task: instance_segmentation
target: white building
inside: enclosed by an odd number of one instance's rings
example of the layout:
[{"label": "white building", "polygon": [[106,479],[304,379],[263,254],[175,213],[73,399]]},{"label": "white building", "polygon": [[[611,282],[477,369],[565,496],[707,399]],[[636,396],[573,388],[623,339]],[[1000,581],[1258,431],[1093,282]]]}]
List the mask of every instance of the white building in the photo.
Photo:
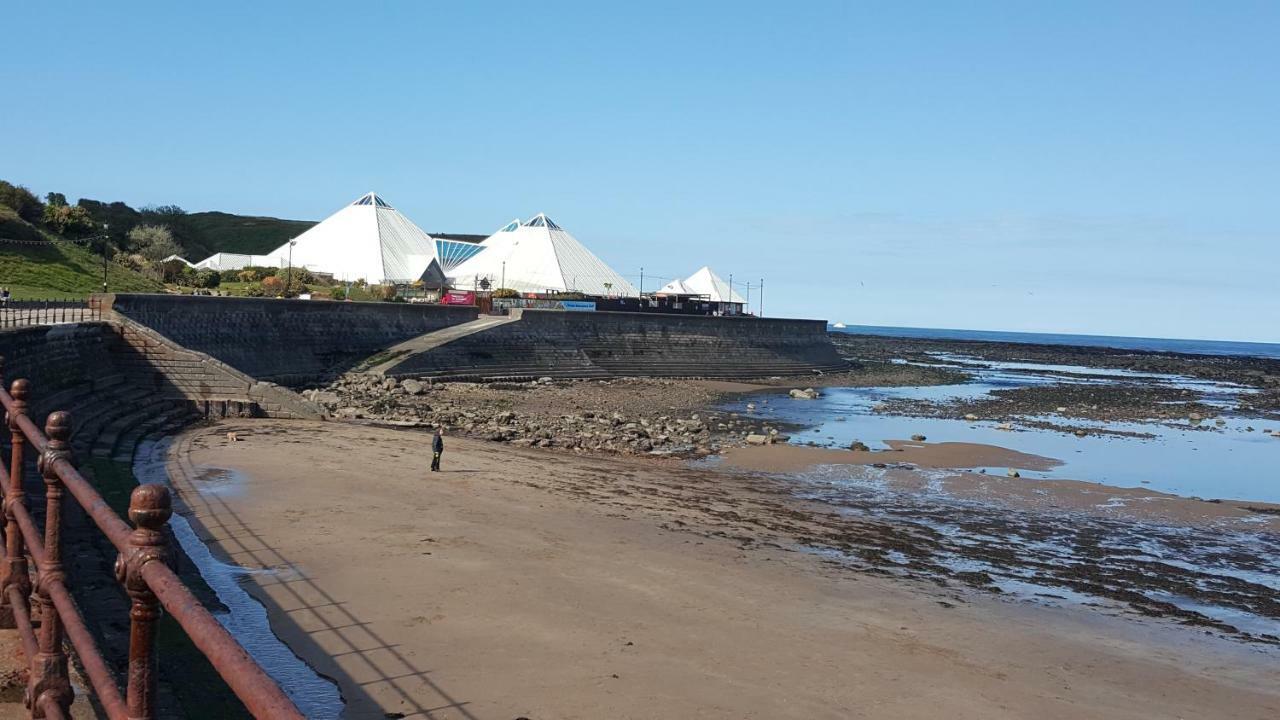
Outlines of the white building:
[{"label": "white building", "polygon": [[639,292],[632,284],[592,253],[575,238],[544,214],[538,214],[526,222],[514,220],[480,243],[481,250],[448,273],[451,286],[460,290],[508,288],[523,293],[581,292],[588,295],[622,297],[639,297]]},{"label": "white building", "polygon": [[[371,284],[409,283],[434,274],[442,278],[436,243],[431,237],[375,193],[369,192],[300,235],[268,254],[261,264],[277,267],[293,266],[331,275],[338,280],[364,280]],[[427,272],[434,263],[436,272]]]},{"label": "white building", "polygon": [[217,253],[191,266],[195,269],[200,270],[208,269],[217,271],[232,270],[239,270],[249,266],[262,267],[272,267],[276,266],[275,260],[267,256],[263,256],[232,253]]}]

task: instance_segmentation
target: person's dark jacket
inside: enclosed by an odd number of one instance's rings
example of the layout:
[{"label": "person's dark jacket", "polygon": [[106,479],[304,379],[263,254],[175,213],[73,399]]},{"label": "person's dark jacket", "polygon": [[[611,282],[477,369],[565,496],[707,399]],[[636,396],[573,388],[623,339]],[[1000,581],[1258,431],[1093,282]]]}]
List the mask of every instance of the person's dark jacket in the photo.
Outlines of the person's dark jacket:
[{"label": "person's dark jacket", "polygon": [[443,437],[440,435],[436,435],[433,437],[432,448],[433,452],[438,453],[442,452],[444,448]]}]

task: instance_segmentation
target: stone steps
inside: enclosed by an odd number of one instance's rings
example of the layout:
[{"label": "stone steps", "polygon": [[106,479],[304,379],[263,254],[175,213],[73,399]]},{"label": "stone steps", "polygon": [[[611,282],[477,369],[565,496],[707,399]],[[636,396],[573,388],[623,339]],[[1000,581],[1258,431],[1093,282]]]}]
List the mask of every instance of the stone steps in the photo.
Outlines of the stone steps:
[{"label": "stone steps", "polygon": [[167,434],[188,424],[199,416],[190,406],[178,405],[162,413],[136,425],[118,436],[111,448],[111,457],[114,462],[131,463],[137,448],[145,438],[154,434]]},{"label": "stone steps", "polygon": [[172,411],[178,406],[174,401],[161,398],[156,398],[134,407],[121,414],[104,427],[96,439],[91,452],[94,457],[111,457],[118,439],[137,425],[144,423],[151,419]]}]

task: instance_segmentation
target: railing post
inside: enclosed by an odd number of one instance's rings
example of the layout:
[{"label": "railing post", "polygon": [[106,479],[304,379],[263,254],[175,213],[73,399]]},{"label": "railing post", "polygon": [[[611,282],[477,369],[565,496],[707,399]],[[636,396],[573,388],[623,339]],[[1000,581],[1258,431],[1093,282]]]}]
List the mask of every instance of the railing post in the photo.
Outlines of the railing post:
[{"label": "railing post", "polygon": [[28,597],[32,593],[24,542],[13,511],[15,504],[26,504],[26,496],[22,481],[24,437],[17,423],[17,417],[25,413],[30,385],[26,379],[19,379],[12,382],[10,393],[14,400],[13,411],[7,414],[7,423],[11,433],[11,461],[8,486],[5,490],[3,504],[6,523],[6,557],[0,582],[0,627],[15,628],[10,587],[18,587],[22,597]]},{"label": "railing post", "polygon": [[63,624],[51,597],[51,584],[65,580],[61,557],[61,509],[65,490],[54,466],[61,460],[71,460],[70,444],[71,418],[67,412],[53,412],[47,419],[45,431],[49,441],[38,462],[46,488],[46,509],[44,533],[44,557],[38,568],[37,587],[41,621],[38,634],[38,653],[31,660],[31,678],[29,683],[28,704],[34,718],[45,718],[47,703],[57,704],[63,712],[66,717],[74,697],[69,679],[67,657],[63,648]]},{"label": "railing post", "polygon": [[118,557],[115,568],[117,579],[123,583],[132,600],[126,703],[131,720],[154,720],[157,679],[155,647],[155,628],[161,613],[160,603],[142,576],[142,569],[148,562],[157,561],[172,566],[174,556],[164,527],[173,513],[168,487],[156,484],[143,484],[134,489],[131,495],[128,514],[135,527],[128,539],[128,550]]}]

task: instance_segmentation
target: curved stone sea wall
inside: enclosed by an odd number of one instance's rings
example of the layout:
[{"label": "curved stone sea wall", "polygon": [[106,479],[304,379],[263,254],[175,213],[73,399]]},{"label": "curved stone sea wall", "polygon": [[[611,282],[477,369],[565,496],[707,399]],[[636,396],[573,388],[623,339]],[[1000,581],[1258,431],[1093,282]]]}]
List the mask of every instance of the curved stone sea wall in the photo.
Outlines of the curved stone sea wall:
[{"label": "curved stone sea wall", "polygon": [[135,294],[105,296],[103,307],[110,307],[118,314],[150,329],[188,349],[205,353],[257,379],[295,386],[319,382],[342,372],[397,342],[476,319],[478,313],[475,307],[365,302],[352,302]]},{"label": "curved stone sea wall", "polygon": [[839,357],[827,334],[825,321],[744,317],[719,317],[640,313],[524,310],[518,321],[500,325],[406,358],[384,372],[392,377],[517,378],[545,376],[578,378],[630,376],[748,378],[846,369],[847,363]]},{"label": "curved stone sea wall", "polygon": [[475,307],[269,299],[120,294],[108,299],[118,320],[143,326],[184,348],[206,354],[254,378],[296,387],[321,383],[358,365],[379,366],[387,376],[483,379],[551,376],[570,378],[633,376],[747,378],[837,370],[847,367],[831,343],[823,320],[699,316],[647,313],[517,310],[515,321],[498,324],[398,357],[386,349],[405,341],[478,319]]}]

